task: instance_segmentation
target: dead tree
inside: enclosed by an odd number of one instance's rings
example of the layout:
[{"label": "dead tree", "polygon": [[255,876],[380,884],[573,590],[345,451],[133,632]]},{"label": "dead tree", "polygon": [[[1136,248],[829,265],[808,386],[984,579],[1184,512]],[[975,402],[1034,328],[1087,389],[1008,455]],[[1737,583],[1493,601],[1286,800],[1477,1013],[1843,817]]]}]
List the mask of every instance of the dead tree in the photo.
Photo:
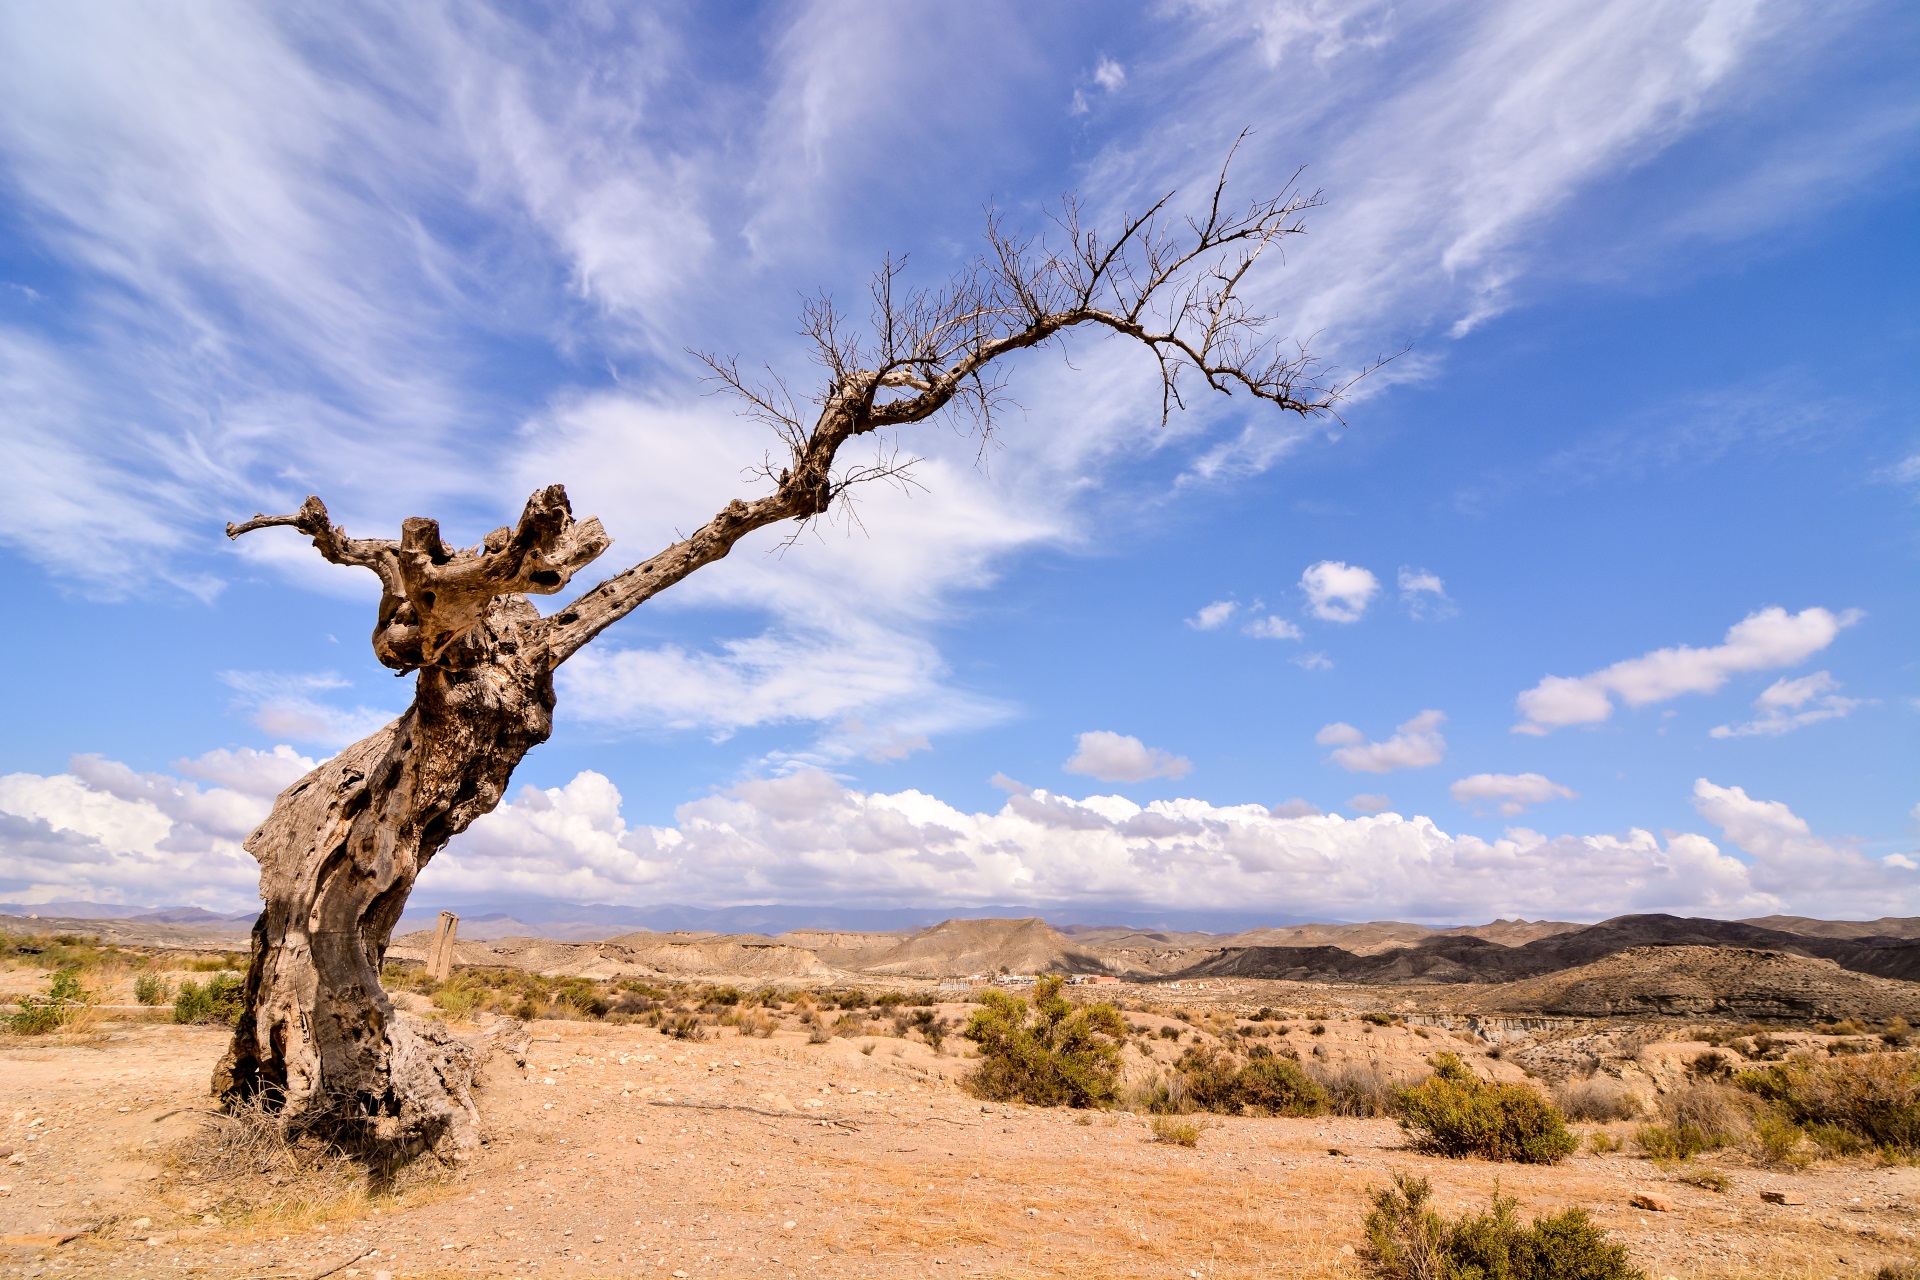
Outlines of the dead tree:
[{"label": "dead tree", "polygon": [[983,440],[992,432],[1005,358],[1082,327],[1136,341],[1159,362],[1162,418],[1181,405],[1185,379],[1308,417],[1332,414],[1354,379],[1337,380],[1300,346],[1270,343],[1239,290],[1262,253],[1303,229],[1302,216],[1320,200],[1291,182],[1276,196],[1229,208],[1224,167],[1208,201],[1190,216],[1175,216],[1169,195],[1107,236],[1085,225],[1077,202],[1065,201],[1051,239],[1016,236],[990,213],[984,252],[940,289],[907,289],[901,263],[890,259],[873,280],[870,324],[861,332],[823,296],[803,311],[825,383],[804,413],[778,380],[751,384],[732,361],[703,357],[719,381],[780,435],[786,456],[754,468],[765,490],[730,502],[696,531],[542,617],[526,596],[557,593],[611,544],[597,519],[575,520],[560,485],[534,493],[514,527],[498,529],[473,548],[448,547],[435,520],[406,519],[397,540],[348,537],[314,496],[292,515],[262,516],[226,527],[229,538],[272,526],[298,529],[329,562],[372,570],[383,587],[371,644],[380,662],[415,679],[412,706],[394,722],[328,760],[286,790],[245,845],[260,862],[263,910],[254,929],[243,1011],[214,1087],[227,1101],[255,1100],[279,1111],[288,1130],[461,1149],[478,1140],[478,1117],[467,1091],[471,1051],[435,1027],[399,1019],[378,981],[383,958],[416,876],[448,841],[498,804],[521,757],[551,734],[555,668],[652,596],[725,555],[749,532],[786,521],[804,525],[830,512],[857,483],[909,474],[894,451],[864,465],[837,465],[847,442],[924,422],[950,408],[972,412]]}]

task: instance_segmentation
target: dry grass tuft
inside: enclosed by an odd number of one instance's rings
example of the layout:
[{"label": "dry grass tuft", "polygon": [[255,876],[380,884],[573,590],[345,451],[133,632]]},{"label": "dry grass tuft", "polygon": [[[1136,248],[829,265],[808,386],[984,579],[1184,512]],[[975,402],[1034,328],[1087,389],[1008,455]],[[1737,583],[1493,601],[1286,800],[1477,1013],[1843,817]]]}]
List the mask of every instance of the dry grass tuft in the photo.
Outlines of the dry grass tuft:
[{"label": "dry grass tuft", "polygon": [[1150,1141],[1191,1148],[1197,1146],[1204,1127],[1198,1123],[1165,1115],[1155,1115],[1150,1124]]},{"label": "dry grass tuft", "polygon": [[1619,1081],[1604,1075],[1594,1075],[1583,1080],[1566,1082],[1552,1088],[1552,1099],[1568,1120],[1579,1122],[1606,1122],[1632,1119],[1640,1112],[1639,1099]]}]

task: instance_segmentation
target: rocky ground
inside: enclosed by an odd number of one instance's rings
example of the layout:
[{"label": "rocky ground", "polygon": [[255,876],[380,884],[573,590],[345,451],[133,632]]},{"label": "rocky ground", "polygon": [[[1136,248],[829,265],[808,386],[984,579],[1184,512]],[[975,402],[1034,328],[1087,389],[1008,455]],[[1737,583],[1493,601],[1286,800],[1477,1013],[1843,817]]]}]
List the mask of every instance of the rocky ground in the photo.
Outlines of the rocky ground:
[{"label": "rocky ground", "polygon": [[[205,1145],[206,1084],[225,1032],[160,1023],[108,1023],[61,1040],[0,1045],[0,1275],[158,1277],[823,1276],[1354,1276],[1368,1192],[1403,1170],[1432,1179],[1444,1210],[1483,1206],[1496,1186],[1532,1214],[1584,1204],[1654,1278],[1870,1277],[1881,1264],[1915,1256],[1920,1171],[1862,1160],[1781,1171],[1706,1157],[1731,1180],[1724,1194],[1675,1180],[1644,1158],[1583,1153],[1552,1169],[1442,1160],[1413,1154],[1391,1120],[1213,1119],[1194,1149],[1155,1143],[1141,1117],[981,1105],[956,1086],[966,1061],[892,1036],[809,1043],[796,1031],[680,1042],[634,1023],[536,1022],[525,1065],[496,1055],[478,1092],[491,1141],[461,1168],[414,1170],[393,1187],[369,1192],[353,1168],[297,1176],[237,1174]],[[1340,1055],[1396,1058],[1432,1047],[1412,1030],[1336,1020],[1316,1042]],[[1654,1070],[1685,1052],[1656,1045],[1641,1051]],[[1670,1208],[1635,1208],[1632,1197],[1652,1193]]]}]

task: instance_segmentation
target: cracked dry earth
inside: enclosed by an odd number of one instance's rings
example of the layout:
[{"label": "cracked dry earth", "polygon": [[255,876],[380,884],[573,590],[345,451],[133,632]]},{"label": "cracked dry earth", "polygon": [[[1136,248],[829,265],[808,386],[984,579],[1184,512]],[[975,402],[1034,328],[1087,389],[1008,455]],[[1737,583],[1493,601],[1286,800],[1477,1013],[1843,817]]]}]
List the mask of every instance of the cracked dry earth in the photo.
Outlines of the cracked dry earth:
[{"label": "cracked dry earth", "polygon": [[[0,1048],[0,1235],[0,1275],[154,1277],[489,1277],[964,1276],[1340,1277],[1364,1274],[1355,1253],[1369,1192],[1401,1170],[1431,1178],[1444,1211],[1483,1206],[1496,1184],[1531,1214],[1585,1204],[1655,1278],[1871,1276],[1882,1263],[1913,1257],[1920,1170],[1859,1164],[1788,1173],[1726,1165],[1733,1187],[1724,1195],[1671,1181],[1644,1159],[1583,1154],[1552,1170],[1416,1156],[1390,1120],[1217,1119],[1194,1150],[1152,1143],[1139,1117],[981,1105],[956,1087],[965,1061],[892,1038],[810,1045],[794,1034],[683,1043],[635,1026],[540,1022],[524,1068],[496,1056],[479,1095],[491,1141],[467,1166],[383,1193],[300,1199],[220,1219],[228,1191],[181,1157],[192,1134],[224,1032],[133,1023],[86,1042]],[[1651,1190],[1671,1198],[1671,1212],[1633,1209],[1629,1197]],[[1786,1205],[1763,1203],[1761,1191],[1786,1191]]]}]

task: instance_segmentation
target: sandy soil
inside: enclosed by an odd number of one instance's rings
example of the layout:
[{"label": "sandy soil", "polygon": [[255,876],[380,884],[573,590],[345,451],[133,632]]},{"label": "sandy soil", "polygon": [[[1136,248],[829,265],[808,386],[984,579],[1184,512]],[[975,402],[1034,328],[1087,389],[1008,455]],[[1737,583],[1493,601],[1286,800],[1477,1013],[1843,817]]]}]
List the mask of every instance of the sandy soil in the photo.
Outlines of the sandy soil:
[{"label": "sandy soil", "polygon": [[[637,1026],[537,1022],[525,1068],[496,1056],[479,1097],[492,1140],[469,1165],[389,1195],[348,1195],[235,1214],[226,1186],[181,1162],[225,1032],[160,1024],[112,1024],[88,1042],[0,1047],[0,1211],[0,1275],[271,1277],[678,1276],[1354,1276],[1367,1193],[1403,1170],[1433,1179],[1443,1209],[1481,1206],[1496,1185],[1533,1213],[1586,1204],[1654,1277],[1857,1277],[1915,1253],[1920,1170],[1855,1164],[1788,1173],[1723,1163],[1734,1185],[1724,1195],[1671,1181],[1644,1159],[1583,1154],[1552,1170],[1431,1159],[1410,1153],[1390,1120],[1215,1119],[1194,1150],[1153,1143],[1139,1117],[980,1105],[954,1084],[966,1063],[890,1037],[810,1045],[794,1033],[682,1043]],[[1645,1190],[1671,1196],[1673,1212],[1635,1210],[1628,1198]],[[1764,1204],[1762,1190],[1784,1190],[1803,1204]],[[51,1240],[82,1225],[93,1228],[61,1244]]]}]

